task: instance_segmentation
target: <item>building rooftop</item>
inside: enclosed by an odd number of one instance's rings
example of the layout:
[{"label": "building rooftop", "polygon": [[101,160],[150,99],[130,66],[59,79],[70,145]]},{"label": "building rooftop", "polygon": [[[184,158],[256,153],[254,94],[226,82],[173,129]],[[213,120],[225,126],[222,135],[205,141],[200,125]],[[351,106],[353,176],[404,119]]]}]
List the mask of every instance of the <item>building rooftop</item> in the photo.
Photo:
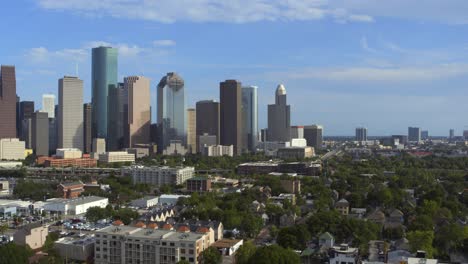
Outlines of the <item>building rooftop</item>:
[{"label": "building rooftop", "polygon": [[55,244],[59,244],[76,245],[85,246],[90,244],[95,243],[95,238],[92,236],[88,236],[80,238],[72,237],[67,237],[61,238],[55,242]]},{"label": "building rooftop", "polygon": [[94,202],[104,200],[108,200],[108,198],[101,197],[95,196],[87,196],[85,197],[80,197],[72,199],[63,199],[59,198],[55,199],[50,199],[46,201],[50,203],[50,204],[59,203],[61,203],[71,205],[79,205]]},{"label": "building rooftop", "polygon": [[100,234],[117,235],[130,236],[135,238],[152,239],[171,241],[182,241],[182,240],[194,242],[202,238],[204,234],[197,233],[191,232],[177,232],[173,230],[155,229],[145,228],[141,228],[130,226],[110,226],[96,231],[96,234]]},{"label": "building rooftop", "polygon": [[233,239],[229,239],[225,238],[217,241],[211,245],[212,247],[221,248],[229,248],[234,246],[243,240]]}]

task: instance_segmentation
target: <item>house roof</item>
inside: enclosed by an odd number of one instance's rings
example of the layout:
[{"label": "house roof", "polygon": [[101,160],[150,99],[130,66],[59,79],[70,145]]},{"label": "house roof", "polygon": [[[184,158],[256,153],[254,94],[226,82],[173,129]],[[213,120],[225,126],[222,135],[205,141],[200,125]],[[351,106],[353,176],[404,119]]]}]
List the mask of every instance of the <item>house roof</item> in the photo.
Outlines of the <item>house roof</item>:
[{"label": "house roof", "polygon": [[71,187],[79,185],[84,185],[83,182],[79,181],[77,181],[75,182],[61,183],[60,186],[67,187]]},{"label": "house roof", "polygon": [[333,234],[332,236],[329,232],[325,232],[323,233],[318,237],[321,239],[330,239],[330,240],[334,239]]}]

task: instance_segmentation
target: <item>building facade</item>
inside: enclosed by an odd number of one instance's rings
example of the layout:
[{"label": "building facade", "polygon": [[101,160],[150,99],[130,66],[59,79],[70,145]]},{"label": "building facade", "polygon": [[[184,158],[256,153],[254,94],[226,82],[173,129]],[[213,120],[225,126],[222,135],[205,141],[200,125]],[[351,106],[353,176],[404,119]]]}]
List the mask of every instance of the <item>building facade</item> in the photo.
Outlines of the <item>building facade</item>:
[{"label": "building facade", "polygon": [[122,169],[122,174],[131,176],[134,184],[140,183],[144,183],[157,186],[168,185],[176,185],[183,184],[188,179],[193,178],[195,171],[194,167],[177,167],[173,168],[169,167],[142,167],[135,166],[131,167]]},{"label": "building facade", "polygon": [[185,147],[186,141],[186,126],[187,122],[186,111],[186,102],[184,81],[177,73],[171,72],[162,78],[157,87],[157,100],[158,104],[157,115],[157,119],[159,130],[158,136],[159,140],[158,145],[158,152],[162,153],[170,144],[174,140],[180,141]]},{"label": "building facade", "polygon": [[55,95],[51,94],[44,94],[42,97],[42,107],[41,112],[45,112],[48,114],[48,118],[55,118]]},{"label": "building facade", "polygon": [[290,105],[287,105],[287,99],[286,90],[283,84],[279,84],[276,90],[275,97],[275,104],[268,105],[268,124],[267,137],[268,141],[285,142],[290,141]]},{"label": "building facade", "polygon": [[304,126],[291,126],[290,133],[291,140],[292,139],[303,139],[304,137]]},{"label": "building facade", "polygon": [[77,148],[82,150],[84,146],[83,141],[83,134],[84,130],[83,121],[83,81],[77,77],[64,76],[66,77],[59,79],[59,92],[58,127],[58,148]]},{"label": "building facade", "polygon": [[128,147],[133,147],[137,144],[148,144],[150,141],[151,109],[150,97],[150,81],[148,78],[140,76],[132,76],[124,78],[124,84],[125,88],[128,92]]},{"label": "building facade", "polygon": [[228,156],[232,157],[234,154],[234,149],[232,145],[228,146],[218,145],[213,145],[209,146],[205,145],[204,147],[203,145],[202,154],[203,156],[216,157]]},{"label": "building facade", "polygon": [[0,139],[0,160],[24,160],[25,156],[25,142],[20,140],[16,138],[2,138],[4,139]]},{"label": "building facade", "polygon": [[36,111],[32,116],[32,147],[36,156],[49,156],[49,122],[48,113]]},{"label": "building facade", "polygon": [[242,136],[242,93],[241,82],[234,80],[227,80],[220,83],[220,145],[226,145],[224,146],[234,145],[234,154],[239,155],[244,151]]},{"label": "building facade", "polygon": [[83,128],[84,126],[83,133],[83,139],[84,143],[83,150],[84,153],[91,153],[92,145],[92,104],[90,103],[86,103],[84,104],[83,105]]},{"label": "building facade", "polygon": [[24,136],[23,133],[23,127],[22,125],[24,121],[31,118],[35,108],[34,105],[34,101],[22,101],[19,103],[18,112],[18,117],[17,121],[18,131],[18,136],[21,140],[25,140],[28,131],[24,131]]},{"label": "building facade", "polygon": [[93,138],[107,138],[108,130],[108,97],[110,89],[117,87],[118,79],[118,49],[110,47],[102,47],[92,48],[92,78],[91,82],[92,88],[92,126],[93,130],[92,132]]},{"label": "building facade", "polygon": [[242,99],[243,129],[243,138],[245,148],[250,152],[255,152],[258,142],[258,107],[257,86],[248,86],[242,88]]},{"label": "building facade", "polygon": [[16,104],[17,100],[16,91],[16,86],[15,67],[2,65],[0,68],[0,129],[0,139],[5,138],[17,138],[17,126],[16,122],[17,110]]},{"label": "building facade", "polygon": [[355,131],[355,137],[356,141],[362,142],[363,141],[367,141],[367,128],[363,127],[357,127]]},{"label": "building facade", "polygon": [[104,163],[112,163],[127,162],[134,163],[135,161],[135,155],[129,153],[125,151],[114,151],[112,152],[108,152],[101,154],[99,154],[99,162]]},{"label": "building facade", "polygon": [[411,142],[420,142],[421,140],[421,128],[417,127],[408,127],[408,141]]},{"label": "building facade", "polygon": [[[196,134],[197,146],[201,146],[200,137],[206,135],[215,137],[215,141],[214,145],[219,144],[220,136],[220,103],[213,100],[205,100],[203,101],[198,101],[196,104]],[[196,151],[201,153],[201,147]]]},{"label": "building facade", "polygon": [[191,153],[196,153],[197,149],[196,132],[196,109],[192,108],[188,108],[190,109],[187,109],[187,146],[190,154]]},{"label": "building facade", "polygon": [[119,83],[117,87],[109,89],[109,97],[108,132],[108,139],[107,143],[109,151],[116,151],[128,147],[129,141],[128,135],[129,131],[128,122],[129,118],[128,105],[129,105],[128,90],[126,88],[124,83]]},{"label": "building facade", "polygon": [[312,125],[310,126],[305,126],[304,129],[304,137],[307,141],[307,145],[313,147],[315,151],[322,148],[323,140],[323,127],[319,125]]}]

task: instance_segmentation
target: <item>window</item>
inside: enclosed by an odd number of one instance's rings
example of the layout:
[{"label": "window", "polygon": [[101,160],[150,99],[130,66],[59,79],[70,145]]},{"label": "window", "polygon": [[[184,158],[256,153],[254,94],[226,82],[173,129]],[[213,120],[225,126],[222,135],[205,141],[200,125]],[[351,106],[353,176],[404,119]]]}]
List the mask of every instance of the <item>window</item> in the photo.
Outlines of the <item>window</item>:
[{"label": "window", "polygon": [[194,258],[192,256],[190,259],[189,257],[189,262],[194,262]]},{"label": "window", "polygon": [[193,255],[194,254],[194,250],[192,249],[190,249],[189,252],[190,255]]},{"label": "window", "polygon": [[180,251],[181,254],[185,254],[185,252],[186,252],[184,248],[183,247]]},{"label": "window", "polygon": [[171,247],[175,246],[175,244],[171,242],[170,245],[171,246],[173,246]]}]

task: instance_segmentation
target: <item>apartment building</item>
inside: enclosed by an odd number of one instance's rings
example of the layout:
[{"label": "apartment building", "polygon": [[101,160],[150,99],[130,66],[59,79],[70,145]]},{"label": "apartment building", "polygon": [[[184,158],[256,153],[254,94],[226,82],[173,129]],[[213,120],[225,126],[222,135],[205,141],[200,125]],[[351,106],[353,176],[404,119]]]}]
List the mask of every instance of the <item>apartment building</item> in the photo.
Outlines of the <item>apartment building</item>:
[{"label": "apartment building", "polygon": [[133,182],[135,184],[140,183],[144,183],[159,186],[170,184],[170,185],[175,184],[177,185],[185,183],[186,181],[194,176],[195,171],[194,167],[175,167],[173,168],[165,166],[161,167],[153,167],[133,166],[131,167],[125,168],[121,171],[123,175],[128,175],[132,176]]}]

